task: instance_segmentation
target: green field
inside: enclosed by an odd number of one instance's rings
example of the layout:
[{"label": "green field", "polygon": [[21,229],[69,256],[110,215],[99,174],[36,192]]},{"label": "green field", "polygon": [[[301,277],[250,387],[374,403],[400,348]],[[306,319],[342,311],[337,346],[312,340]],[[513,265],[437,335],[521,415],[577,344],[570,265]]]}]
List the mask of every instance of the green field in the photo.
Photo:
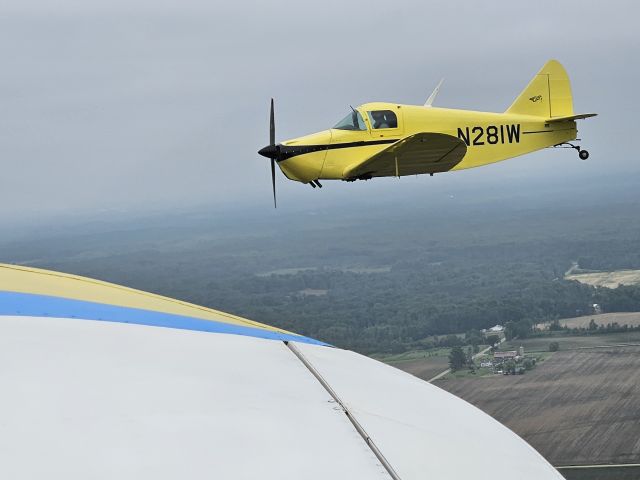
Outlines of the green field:
[{"label": "green field", "polygon": [[436,375],[449,368],[448,361],[448,357],[450,349],[445,348],[439,349],[432,349],[428,351],[411,351],[399,354],[391,355],[375,355],[374,358],[407,372],[425,380],[429,380]]}]

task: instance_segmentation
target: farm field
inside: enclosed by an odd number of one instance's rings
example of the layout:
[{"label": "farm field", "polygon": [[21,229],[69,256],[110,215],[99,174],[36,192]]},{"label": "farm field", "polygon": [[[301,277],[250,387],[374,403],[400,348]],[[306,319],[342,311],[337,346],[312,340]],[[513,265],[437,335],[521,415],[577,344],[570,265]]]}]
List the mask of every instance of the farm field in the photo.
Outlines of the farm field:
[{"label": "farm field", "polygon": [[640,332],[636,331],[625,332],[609,334],[581,335],[570,336],[558,335],[552,335],[541,337],[527,338],[522,340],[518,339],[506,342],[501,346],[500,350],[514,350],[523,345],[525,352],[544,352],[548,351],[550,342],[558,342],[561,351],[578,349],[593,348],[604,346],[610,346],[622,344],[640,344]]},{"label": "farm field", "polygon": [[626,324],[632,327],[640,326],[640,312],[622,312],[618,313],[608,313],[585,316],[573,318],[568,318],[559,320],[559,324],[564,327],[573,328],[588,328],[591,319],[593,319],[597,325],[601,325],[605,326],[611,323],[617,323],[622,326]]},{"label": "farm field", "polygon": [[596,272],[572,274],[566,275],[564,280],[574,280],[584,284],[595,286],[611,288],[616,288],[620,285],[635,285],[640,284],[640,270],[616,270],[618,271],[604,272]]},{"label": "farm field", "polygon": [[[472,403],[512,429],[526,440],[554,465],[582,465],[612,463],[640,463],[640,442],[638,436],[640,429],[640,371],[640,347],[610,347],[589,350],[558,351],[533,370],[521,376],[499,376],[443,380],[435,381],[436,385]],[[597,478],[586,476],[590,472],[570,472],[571,478]],[[602,344],[605,337],[614,337],[609,335],[597,338],[587,337]]]}]

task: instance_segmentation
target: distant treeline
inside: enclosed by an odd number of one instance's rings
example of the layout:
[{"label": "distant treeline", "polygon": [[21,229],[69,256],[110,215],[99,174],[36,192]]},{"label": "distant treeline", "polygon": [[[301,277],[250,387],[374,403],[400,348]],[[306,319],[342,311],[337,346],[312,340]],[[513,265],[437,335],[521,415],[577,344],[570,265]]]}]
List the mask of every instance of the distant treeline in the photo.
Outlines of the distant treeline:
[{"label": "distant treeline", "polygon": [[[0,261],[20,262],[99,278],[201,304],[327,341],[334,345],[364,352],[398,352],[417,347],[442,345],[434,336],[476,331],[498,324],[507,326],[509,335],[526,336],[534,323],[594,313],[592,305],[597,302],[604,312],[640,311],[640,287],[598,288],[563,279],[564,273],[576,260],[581,268],[604,270],[640,267],[640,225],[635,204],[583,207],[578,199],[572,207],[551,202],[537,209],[519,208],[511,197],[487,209],[467,205],[383,207],[343,214],[339,211],[323,212],[323,216],[278,216],[237,226],[237,220],[218,221],[181,217],[131,224],[102,232],[69,232],[57,238],[40,237],[0,246]],[[456,341],[449,337],[449,347]]]},{"label": "distant treeline", "polygon": [[[487,328],[497,324],[505,325],[509,336],[527,337],[534,323],[593,313],[592,305],[597,302],[605,312],[640,311],[640,287],[624,286],[617,289],[597,288],[575,282],[543,277],[531,271],[529,266],[523,266],[520,272],[511,264],[509,272],[521,275],[521,281],[497,271],[469,272],[465,275],[446,275],[450,271],[445,267],[422,270],[417,265],[410,275],[410,281],[397,272],[371,275],[336,272],[315,272],[273,278],[283,295],[265,292],[229,292],[225,299],[247,316],[288,328],[339,345],[365,352],[400,352],[411,348],[442,345],[428,340],[431,336]],[[309,288],[329,290],[325,296],[305,297],[286,293],[302,284]],[[287,321],[280,316],[280,312],[286,312]]]}]

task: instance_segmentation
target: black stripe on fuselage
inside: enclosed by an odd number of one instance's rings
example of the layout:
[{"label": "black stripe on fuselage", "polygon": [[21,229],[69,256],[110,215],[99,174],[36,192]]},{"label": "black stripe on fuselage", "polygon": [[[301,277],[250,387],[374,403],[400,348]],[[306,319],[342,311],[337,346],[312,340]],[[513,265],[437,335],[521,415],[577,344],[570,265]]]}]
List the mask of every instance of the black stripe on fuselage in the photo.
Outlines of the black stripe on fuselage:
[{"label": "black stripe on fuselage", "polygon": [[565,129],[560,129],[548,130],[528,131],[524,131],[521,133],[525,134],[529,134],[548,133],[552,133],[562,131],[569,131],[574,129],[572,128],[569,128]]},{"label": "black stripe on fuselage", "polygon": [[284,145],[279,145],[279,154],[277,160],[279,162],[300,155],[326,150],[348,148],[384,144],[389,144],[397,142],[400,139],[387,139],[385,140],[362,141],[321,145],[294,145],[290,146]]}]

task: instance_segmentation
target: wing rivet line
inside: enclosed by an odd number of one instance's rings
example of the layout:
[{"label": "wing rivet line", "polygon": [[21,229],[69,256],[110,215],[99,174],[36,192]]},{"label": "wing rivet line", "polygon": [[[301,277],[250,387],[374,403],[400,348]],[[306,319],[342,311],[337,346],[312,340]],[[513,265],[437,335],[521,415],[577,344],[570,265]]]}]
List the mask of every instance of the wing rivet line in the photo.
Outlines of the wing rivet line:
[{"label": "wing rivet line", "polygon": [[401,480],[399,476],[367,433],[359,422],[352,414],[348,408],[324,378],[307,359],[296,347],[293,343],[284,340],[284,343],[312,374],[326,390],[333,399],[340,407],[354,427],[391,477],[394,480]]}]

